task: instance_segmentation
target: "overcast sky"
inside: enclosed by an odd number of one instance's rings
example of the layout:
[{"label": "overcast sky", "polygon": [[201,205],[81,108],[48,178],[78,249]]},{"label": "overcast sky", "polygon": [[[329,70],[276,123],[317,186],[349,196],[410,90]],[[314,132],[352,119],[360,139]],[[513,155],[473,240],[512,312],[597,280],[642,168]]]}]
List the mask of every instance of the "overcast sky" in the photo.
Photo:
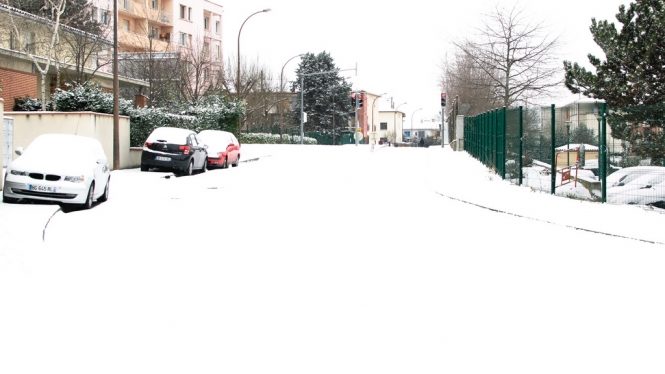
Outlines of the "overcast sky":
[{"label": "overcast sky", "polygon": [[[416,114],[416,120],[435,117],[440,109],[439,104],[441,68],[446,57],[453,54],[452,42],[474,34],[483,21],[483,15],[492,12],[496,6],[511,8],[516,5],[536,22],[543,22],[551,34],[559,37],[560,45],[558,50],[561,60],[566,59],[587,64],[586,53],[600,54],[600,50],[593,41],[589,29],[592,17],[616,21],[615,16],[620,4],[629,4],[628,0],[587,0],[533,1],[529,2],[472,0],[454,1],[411,0],[401,3],[369,0],[365,1],[341,0],[323,2],[313,1],[227,0],[224,4],[223,33],[225,58],[237,58],[238,31],[242,22],[252,13],[269,7],[271,12],[258,14],[249,19],[242,30],[240,42],[241,55],[270,67],[275,79],[279,79],[279,73],[286,60],[300,53],[328,51],[340,69],[358,67],[357,76],[348,71],[342,76],[352,76],[353,88],[394,97],[395,104],[407,102],[402,108],[409,115],[418,108],[424,108]],[[289,80],[294,79],[299,59],[294,59],[284,68]],[[559,105],[576,99],[562,90],[562,96],[548,100]]]}]

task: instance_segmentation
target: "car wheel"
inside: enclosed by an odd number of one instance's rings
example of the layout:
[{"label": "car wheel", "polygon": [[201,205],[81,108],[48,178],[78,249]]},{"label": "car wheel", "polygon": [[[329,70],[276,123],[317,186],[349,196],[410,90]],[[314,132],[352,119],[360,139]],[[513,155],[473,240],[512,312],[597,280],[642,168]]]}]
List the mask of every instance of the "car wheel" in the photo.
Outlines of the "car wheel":
[{"label": "car wheel", "polygon": [[232,167],[236,167],[239,166],[240,156],[239,154],[238,156],[235,163],[232,164]]},{"label": "car wheel", "polygon": [[225,157],[224,162],[222,166],[222,169],[224,169],[228,168],[228,157],[229,156]]},{"label": "car wheel", "polygon": [[149,171],[149,167],[146,165],[141,164],[140,169],[142,172],[146,172]]},{"label": "car wheel", "polygon": [[203,165],[201,169],[201,173],[205,173],[207,171],[208,159],[206,158],[205,157]]},{"label": "car wheel", "polygon": [[93,198],[94,188],[94,181],[90,186],[86,200],[81,206],[82,209],[88,209],[92,208],[93,202],[94,196]]},{"label": "car wheel", "polygon": [[3,195],[2,199],[3,203],[17,203],[19,200],[20,199],[8,197],[3,194]]},{"label": "car wheel", "polygon": [[109,193],[110,177],[107,181],[103,195],[97,200],[100,202],[105,202],[107,201],[109,196]]},{"label": "car wheel", "polygon": [[191,160],[188,165],[184,172],[184,175],[191,176],[193,171],[193,160]]}]

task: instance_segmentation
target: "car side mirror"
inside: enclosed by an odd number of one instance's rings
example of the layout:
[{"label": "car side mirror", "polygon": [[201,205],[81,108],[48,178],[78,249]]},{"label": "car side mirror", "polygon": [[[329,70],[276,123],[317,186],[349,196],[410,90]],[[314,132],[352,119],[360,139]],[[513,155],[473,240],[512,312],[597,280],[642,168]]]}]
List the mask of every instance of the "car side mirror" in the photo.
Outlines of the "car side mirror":
[{"label": "car side mirror", "polygon": [[96,162],[96,163],[101,165],[105,164],[105,160],[101,159],[98,159]]},{"label": "car side mirror", "polygon": [[17,147],[15,151],[16,155],[20,156],[22,155],[24,150],[23,147]]}]

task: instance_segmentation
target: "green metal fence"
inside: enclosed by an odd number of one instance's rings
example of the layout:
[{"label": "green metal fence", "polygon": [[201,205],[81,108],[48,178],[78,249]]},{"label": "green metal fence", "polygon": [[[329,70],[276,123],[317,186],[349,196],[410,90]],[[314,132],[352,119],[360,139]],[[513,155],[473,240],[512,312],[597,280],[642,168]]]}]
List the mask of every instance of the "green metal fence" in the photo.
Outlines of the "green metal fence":
[{"label": "green metal fence", "polygon": [[580,199],[616,203],[648,205],[665,209],[665,105],[630,107],[609,111],[605,103],[593,101],[581,101],[565,106],[502,108],[466,118],[464,124],[465,150],[503,178],[517,184],[559,195]]}]

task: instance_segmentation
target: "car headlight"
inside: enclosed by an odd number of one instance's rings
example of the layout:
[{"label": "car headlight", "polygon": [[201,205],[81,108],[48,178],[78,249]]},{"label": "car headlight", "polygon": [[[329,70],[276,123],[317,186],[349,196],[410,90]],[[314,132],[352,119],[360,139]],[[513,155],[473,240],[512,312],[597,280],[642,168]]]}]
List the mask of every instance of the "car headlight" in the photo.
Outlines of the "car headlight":
[{"label": "car headlight", "polygon": [[13,170],[13,169],[9,172],[13,175],[24,176],[28,176],[29,173],[25,171]]},{"label": "car headlight", "polygon": [[85,180],[85,176],[83,175],[79,175],[81,176],[65,176],[64,180],[68,182],[79,183],[84,182]]}]

